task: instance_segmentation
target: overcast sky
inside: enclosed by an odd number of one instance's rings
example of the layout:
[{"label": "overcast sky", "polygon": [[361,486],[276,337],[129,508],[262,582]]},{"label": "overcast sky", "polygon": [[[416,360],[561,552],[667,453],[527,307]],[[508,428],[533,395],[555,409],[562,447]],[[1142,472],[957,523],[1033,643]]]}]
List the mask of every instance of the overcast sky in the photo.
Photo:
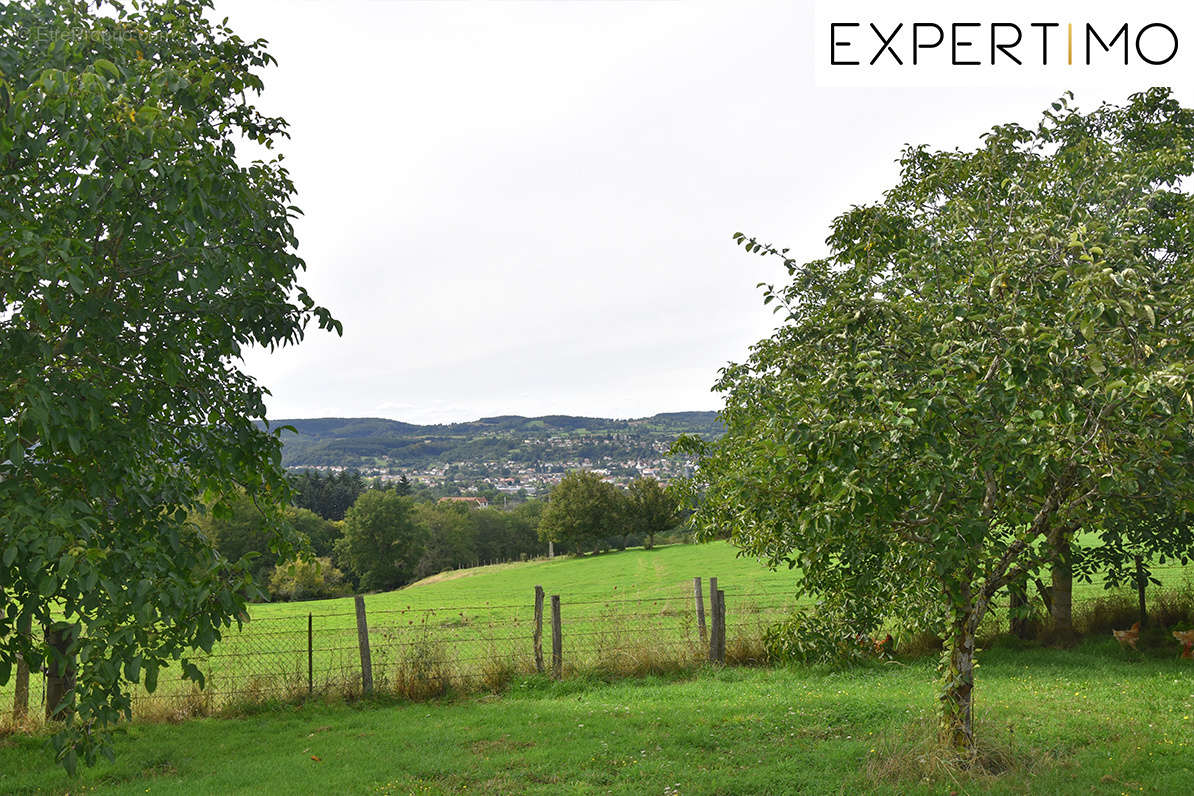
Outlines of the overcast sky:
[{"label": "overcast sky", "polygon": [[[270,417],[376,416],[429,424],[499,414],[572,414],[624,417],[719,407],[711,387],[724,363],[739,359],[775,324],[755,285],[782,277],[778,263],[741,253],[730,237],[739,230],[791,248],[802,260],[820,256],[830,220],[853,203],[875,200],[895,178],[894,160],[905,142],[971,147],[989,125],[1014,120],[1030,124],[1066,85],[1011,89],[832,89],[813,86],[812,2],[701,4],[660,0],[497,2],[316,2],[237,0],[216,5],[243,37],[266,37],[280,65],[267,71],[262,107],[289,119],[293,138],[281,147],[298,188],[300,252],[309,264],[304,284],[345,325],[343,338],[313,330],[299,347],[248,356],[247,369],[272,391]],[[1078,92],[1082,105],[1125,96]]]}]

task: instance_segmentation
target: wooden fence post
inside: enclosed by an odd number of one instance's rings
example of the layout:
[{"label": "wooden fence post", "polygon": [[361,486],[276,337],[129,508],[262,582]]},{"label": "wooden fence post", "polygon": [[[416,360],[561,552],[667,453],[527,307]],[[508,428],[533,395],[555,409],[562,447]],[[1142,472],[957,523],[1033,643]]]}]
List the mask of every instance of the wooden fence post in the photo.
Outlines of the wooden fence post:
[{"label": "wooden fence post", "polygon": [[544,672],[544,665],[542,645],[544,590],[541,586],[536,585],[534,591],[534,615],[533,646],[536,671],[540,674]]},{"label": "wooden fence post", "polygon": [[562,626],[560,606],[560,596],[552,595],[551,599],[552,621],[552,673],[554,679],[559,680],[562,676]]},{"label": "wooden fence post", "polygon": [[717,636],[718,640],[717,655],[717,662],[724,665],[726,657],[726,612],[724,591],[718,589],[717,596],[718,630]]},{"label": "wooden fence post", "polygon": [[[19,720],[27,714],[29,699],[29,670],[28,663],[24,656],[17,655],[14,689],[13,717]],[[18,618],[17,627],[18,634],[31,642],[32,615],[28,614]]]},{"label": "wooden fence post", "polygon": [[716,639],[718,623],[717,597],[718,589],[717,590],[718,580],[715,576],[709,579],[710,595],[709,605],[710,615],[710,627],[709,638],[708,659],[711,663],[716,661],[717,640]]},{"label": "wooden fence post", "polygon": [[308,694],[313,694],[313,616],[309,611],[308,618],[308,668],[307,676],[308,684]]},{"label": "wooden fence post", "polygon": [[75,662],[72,655],[68,653],[71,640],[69,629],[52,629],[48,627],[45,632],[46,645],[51,648],[47,660],[47,673],[45,691],[45,715],[47,719],[65,720],[70,708],[62,703],[69,698],[70,691],[74,688],[75,672]]},{"label": "wooden fence post", "polygon": [[707,643],[707,630],[703,599],[702,585],[700,576],[693,579],[695,604],[700,642],[703,645]]},{"label": "wooden fence post", "polygon": [[362,689],[365,694],[371,693],[373,689],[373,682],[368,630],[363,596],[356,594],[355,599],[356,616],[362,675]]},{"label": "wooden fence post", "polygon": [[714,591],[710,596],[710,619],[709,642],[707,658],[710,663],[715,663],[717,658],[718,640],[717,642],[718,624],[717,595]]},{"label": "wooden fence post", "polygon": [[1143,572],[1142,556],[1137,555],[1134,562],[1135,564],[1136,582],[1138,594],[1139,612],[1139,620],[1142,628],[1147,625],[1148,619],[1146,609],[1146,581]]}]

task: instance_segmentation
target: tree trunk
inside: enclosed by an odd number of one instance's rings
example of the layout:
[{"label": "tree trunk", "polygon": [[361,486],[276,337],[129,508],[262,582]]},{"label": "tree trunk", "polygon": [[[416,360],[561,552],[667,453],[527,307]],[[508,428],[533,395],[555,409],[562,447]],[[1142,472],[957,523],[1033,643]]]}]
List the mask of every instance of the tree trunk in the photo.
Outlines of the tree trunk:
[{"label": "tree trunk", "polygon": [[942,703],[941,729],[943,742],[964,757],[970,757],[974,754],[973,694],[977,620],[974,606],[967,606],[954,609],[954,617],[951,623],[949,643],[950,655],[941,697]]},{"label": "tree trunk", "polygon": [[1009,601],[1009,623],[1011,633],[1019,639],[1027,640],[1030,635],[1028,612],[1028,583],[1026,573],[1008,583]]},{"label": "tree trunk", "polygon": [[654,543],[654,533],[649,533],[647,537],[647,541],[645,547],[645,549],[649,550],[653,549]]},{"label": "tree trunk", "polygon": [[[28,662],[23,655],[18,654],[16,664],[16,670],[14,688],[14,703],[13,714],[15,719],[20,720],[28,713],[30,672]],[[27,640],[31,642],[32,628],[32,614],[24,614],[18,617],[17,628],[17,633]]]},{"label": "tree trunk", "polygon": [[71,710],[71,694],[75,685],[75,663],[73,653],[68,652],[72,641],[69,627],[56,629],[47,628],[45,632],[46,645],[50,648],[47,660],[47,673],[45,691],[45,704],[46,718],[52,720],[65,720]]},{"label": "tree trunk", "polygon": [[1065,642],[1072,640],[1074,636],[1072,616],[1072,598],[1073,576],[1069,534],[1061,536],[1055,551],[1055,557],[1052,566],[1051,611],[1051,627],[1055,640]]},{"label": "tree trunk", "polygon": [[1052,614],[1051,589],[1044,584],[1040,577],[1034,576],[1033,581],[1037,588],[1037,593],[1040,598],[1046,615],[1051,616]]}]

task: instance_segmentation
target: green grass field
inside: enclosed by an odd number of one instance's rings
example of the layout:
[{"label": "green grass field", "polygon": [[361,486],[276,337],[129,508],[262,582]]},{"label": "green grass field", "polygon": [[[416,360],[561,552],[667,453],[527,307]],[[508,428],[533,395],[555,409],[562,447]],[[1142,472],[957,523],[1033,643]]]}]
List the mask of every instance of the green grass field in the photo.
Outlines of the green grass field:
[{"label": "green grass field", "polygon": [[[369,792],[712,793],[1025,791],[1060,792],[1186,792],[1193,764],[1194,662],[1176,659],[1176,645],[1159,629],[1146,639],[1143,653],[1122,652],[1110,638],[1092,638],[1076,651],[997,647],[981,656],[976,708],[992,774],[965,774],[939,764],[930,743],[935,690],[931,660],[913,659],[842,673],[803,668],[712,668],[698,663],[691,578],[715,576],[726,593],[729,637],[754,634],[791,604],[793,572],[770,572],[723,542],[504,565],[443,574],[396,592],[366,596],[378,687],[389,692],[411,654],[439,656],[454,674],[449,698],[414,703],[389,696],[349,705],[338,695],[353,694],[359,664],[351,599],[255,606],[244,632],[230,634],[206,663],[214,692],[195,696],[163,676],[166,699],[142,698],[136,703],[142,715],[181,719],[231,705],[238,718],[197,718],[179,724],[136,722],[118,730],[116,763],[97,766],[72,783],[52,762],[43,732],[0,739],[0,792]],[[531,670],[531,610],[534,585],[562,596],[567,679],[557,684]],[[600,661],[643,646],[686,657],[687,668],[664,677],[602,679]],[[314,615],[315,686],[326,695],[300,705],[287,700],[305,692],[307,613]],[[512,662],[496,693],[459,675],[496,658]],[[1104,594],[1098,584],[1077,584],[1077,603]],[[1165,571],[1170,586],[1183,582],[1185,572]]]},{"label": "green grass field", "polygon": [[[634,549],[578,558],[568,557],[483,567],[440,574],[397,591],[367,596],[369,611],[394,612],[405,610],[447,609],[498,612],[504,615],[508,607],[530,609],[534,585],[542,585],[548,594],[560,594],[565,606],[572,602],[622,598],[636,600],[689,598],[692,577],[717,577],[730,602],[735,595],[761,593],[772,594],[791,593],[798,574],[790,570],[770,571],[753,558],[741,557],[727,541],[693,545],[671,545],[650,550]],[[351,598],[306,602],[253,605],[251,613],[254,619],[305,619],[306,614],[348,616],[354,611]],[[1076,603],[1104,594],[1101,582],[1077,583],[1073,586]],[[1168,585],[1179,583],[1185,575],[1181,567],[1170,565],[1158,569],[1159,580]],[[581,616],[591,611],[584,607]]]},{"label": "green grass field", "polygon": [[116,763],[103,763],[72,781],[51,762],[44,737],[14,736],[0,743],[0,793],[467,793],[763,794],[774,793],[1187,793],[1194,778],[1194,666],[1165,651],[1125,654],[1108,638],[1069,651],[993,649],[984,654],[976,693],[980,744],[1005,767],[1000,773],[968,774],[942,768],[928,750],[934,704],[933,665],[928,659],[837,673],[805,668],[705,668],[687,676],[600,681],[586,677],[557,683],[537,676],[516,679],[504,693],[429,702],[313,703],[277,706],[240,718],[204,718],[178,724],[134,724],[119,730]]},{"label": "green grass field", "polygon": [[[642,646],[644,637],[671,654],[692,656],[698,638],[692,592],[692,577],[716,578],[727,595],[729,630],[749,629],[753,633],[791,605],[793,573],[769,571],[751,559],[740,558],[729,544],[684,545],[500,565],[443,573],[398,591],[365,596],[375,679],[381,686],[399,676],[395,669],[414,658],[432,658],[459,677],[479,677],[480,667],[498,661],[515,673],[533,668],[532,638],[534,586],[542,585],[548,595],[561,595],[567,667],[584,666]],[[133,711],[142,715],[160,715],[164,709],[205,713],[232,702],[293,695],[307,689],[308,618],[311,614],[313,687],[320,692],[352,691],[360,674],[354,600],[346,599],[253,605],[244,630],[227,632],[210,657],[197,661],[210,680],[203,694],[178,678],[176,666],[162,672],[155,695],[138,694]],[[0,718],[10,703],[12,684],[0,690]],[[34,677],[30,703],[40,706],[42,683]],[[544,645],[550,655],[549,628]]]},{"label": "green grass field", "polygon": [[[735,592],[774,591],[789,588],[794,576],[789,572],[771,572],[752,558],[738,558],[736,549],[724,541],[700,545],[670,545],[649,551],[635,549],[579,558],[569,557],[482,567],[443,573],[400,590],[366,597],[370,610],[389,610],[517,605],[531,606],[534,585],[542,585],[548,594],[560,594],[565,604],[576,599],[614,598],[621,594],[631,598],[668,597],[690,593],[692,577],[718,577],[728,596]],[[254,606],[252,616],[263,618],[326,613],[345,613],[353,611],[351,598],[300,603],[279,603]]]},{"label": "green grass field", "polygon": [[[702,576],[707,594],[709,576],[716,576],[726,594],[728,638],[758,638],[763,628],[791,607],[796,572],[768,570],[753,559],[739,557],[727,542],[697,545],[673,545],[649,551],[637,549],[580,558],[568,557],[485,567],[441,574],[397,591],[366,596],[375,680],[382,689],[413,675],[426,678],[480,679],[495,665],[514,675],[532,670],[532,610],[534,585],[561,596],[566,668],[636,670],[644,645],[657,655],[690,660],[700,655],[692,591],[692,577]],[[350,693],[359,686],[360,667],[353,600],[347,599],[254,605],[244,631],[230,631],[210,656],[197,661],[210,680],[203,693],[178,678],[178,666],[163,671],[156,694],[137,694],[134,713],[145,716],[205,714],[232,703],[293,696],[308,690],[308,614],[312,615],[312,688],[319,693]],[[1076,602],[1104,594],[1100,584],[1075,584]],[[0,723],[10,710],[12,683],[0,690]],[[34,677],[30,699],[36,714],[41,706],[42,682]],[[1162,573],[1166,582],[1179,583],[1186,574],[1171,568]],[[986,632],[998,632],[1001,616],[992,615]],[[543,644],[550,655],[549,636]]]}]

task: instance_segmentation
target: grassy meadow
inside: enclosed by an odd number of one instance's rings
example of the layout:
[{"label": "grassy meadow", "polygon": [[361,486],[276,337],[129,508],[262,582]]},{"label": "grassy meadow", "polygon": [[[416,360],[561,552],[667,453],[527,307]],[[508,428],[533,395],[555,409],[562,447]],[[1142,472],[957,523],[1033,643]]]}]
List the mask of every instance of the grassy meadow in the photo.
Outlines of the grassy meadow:
[{"label": "grassy meadow", "polygon": [[[433,696],[458,687],[496,688],[511,678],[535,671],[532,644],[534,586],[562,597],[565,673],[592,671],[647,673],[692,666],[703,656],[693,603],[692,577],[701,576],[707,598],[709,576],[717,576],[727,601],[727,633],[731,659],[749,659],[756,651],[764,628],[792,607],[795,571],[771,572],[753,559],[739,557],[727,542],[716,542],[506,564],[442,573],[396,591],[365,596],[376,687],[411,696]],[[228,632],[211,655],[196,659],[209,681],[203,692],[178,677],[178,666],[163,671],[155,694],[138,693],[133,704],[136,716],[176,718],[208,714],[231,705],[306,695],[308,687],[308,614],[311,622],[311,689],[317,694],[351,695],[360,689],[360,661],[353,599],[253,605],[245,628]],[[1075,584],[1077,607],[1105,595],[1101,584]],[[1189,583],[1186,572],[1171,567],[1159,573],[1169,587]],[[10,714],[12,682],[0,690],[0,726]],[[35,676],[31,685],[32,713],[40,714],[43,682]],[[1007,626],[997,612],[989,618],[984,631],[991,636]],[[550,660],[549,603],[545,608],[544,655]]]},{"label": "grassy meadow", "polygon": [[[1000,640],[982,654],[976,698],[984,761],[981,771],[962,772],[940,760],[931,741],[935,703],[934,656],[912,657],[843,672],[806,667],[715,667],[702,664],[692,606],[692,576],[716,576],[726,594],[729,643],[753,637],[791,604],[793,572],[770,572],[723,542],[502,565],[444,573],[395,592],[366,596],[379,696],[362,700],[352,599],[255,606],[243,632],[229,634],[203,666],[212,682],[202,695],[163,675],[160,696],[137,699],[136,715],[168,721],[136,721],[117,730],[116,757],[70,781],[51,759],[44,729],[0,736],[0,792],[293,792],[454,793],[478,791],[549,793],[1027,792],[1182,792],[1194,772],[1194,661],[1180,660],[1173,640],[1158,627],[1143,636],[1140,653],[1121,649],[1103,633],[1068,652]],[[566,678],[559,683],[532,672],[531,609],[535,584],[562,597]],[[316,694],[306,701],[307,615],[312,615]],[[1099,584],[1075,584],[1078,609],[1106,596]],[[1189,588],[1186,572],[1165,570],[1167,586]],[[416,675],[436,686],[412,693],[409,680]],[[618,656],[654,654],[640,667]]]},{"label": "grassy meadow", "polygon": [[601,679],[587,676],[556,683],[539,676],[518,677],[500,694],[462,696],[419,703],[379,699],[349,704],[335,700],[275,705],[233,718],[202,718],[177,724],[136,723],[118,730],[115,763],[104,762],[72,781],[51,761],[43,736],[12,736],[0,742],[0,793],[442,793],[786,794],[791,793],[1183,793],[1194,778],[1194,665],[1165,651],[1123,652],[1108,638],[1068,651],[998,647],[985,652],[976,692],[978,725],[987,772],[961,772],[941,762],[932,751],[933,661],[924,659],[839,672],[801,667],[710,668],[664,677]]},{"label": "grassy meadow", "polygon": [[[752,558],[737,557],[737,550],[725,541],[698,545],[667,545],[650,550],[632,549],[579,557],[567,556],[458,570],[435,575],[394,592],[370,595],[366,598],[370,611],[467,607],[471,610],[485,610],[500,606],[528,607],[532,604],[534,586],[541,585],[548,594],[560,594],[564,605],[573,600],[612,599],[621,595],[631,600],[690,595],[692,577],[718,577],[728,597],[735,592],[780,591],[790,588],[794,577],[790,571],[772,572]],[[253,606],[253,618],[271,618],[297,615],[347,613],[354,609],[351,597],[300,603],[278,603]]]},{"label": "grassy meadow", "polygon": [[[627,664],[613,659],[650,651],[651,657],[689,660],[700,654],[692,591],[692,577],[706,578],[716,576],[727,595],[729,632],[760,634],[761,628],[792,604],[792,572],[771,572],[752,559],[740,558],[728,543],[720,542],[704,545],[681,545],[497,565],[442,573],[393,592],[365,595],[375,680],[383,688],[405,678],[437,680],[503,678],[533,669],[532,640],[534,587],[541,584],[548,596],[561,595],[566,670],[601,662],[625,670]],[[141,716],[203,714],[232,703],[298,695],[307,690],[308,614],[311,618],[312,678],[315,691],[344,693],[359,688],[359,654],[353,598],[253,605],[243,630],[231,629],[210,655],[196,660],[210,681],[203,693],[179,678],[177,666],[163,671],[155,694],[138,693],[133,711]],[[0,724],[11,702],[12,683],[0,690]],[[31,703],[36,714],[43,692],[39,677],[31,683]],[[550,602],[545,607],[544,649],[550,657]]]},{"label": "grassy meadow", "polygon": [[[725,540],[701,544],[673,544],[649,550],[638,548],[580,557],[568,556],[450,571],[433,576],[396,591],[365,596],[370,613],[437,610],[466,610],[475,616],[492,615],[505,616],[510,608],[529,614],[535,585],[541,585],[549,595],[560,594],[564,605],[580,601],[578,616],[592,614],[592,600],[603,604],[616,599],[636,601],[690,599],[693,577],[702,577],[707,591],[707,577],[717,577],[730,605],[736,595],[790,595],[799,573],[792,570],[771,571],[751,557],[739,557],[737,549]],[[308,602],[259,604],[251,607],[252,619],[270,620],[305,619],[306,615],[350,617],[354,610],[352,597]],[[1158,568],[1157,577],[1166,586],[1180,585],[1194,572],[1194,564],[1185,569],[1172,564]],[[1074,584],[1074,601],[1079,603],[1105,595],[1101,581]]]}]

